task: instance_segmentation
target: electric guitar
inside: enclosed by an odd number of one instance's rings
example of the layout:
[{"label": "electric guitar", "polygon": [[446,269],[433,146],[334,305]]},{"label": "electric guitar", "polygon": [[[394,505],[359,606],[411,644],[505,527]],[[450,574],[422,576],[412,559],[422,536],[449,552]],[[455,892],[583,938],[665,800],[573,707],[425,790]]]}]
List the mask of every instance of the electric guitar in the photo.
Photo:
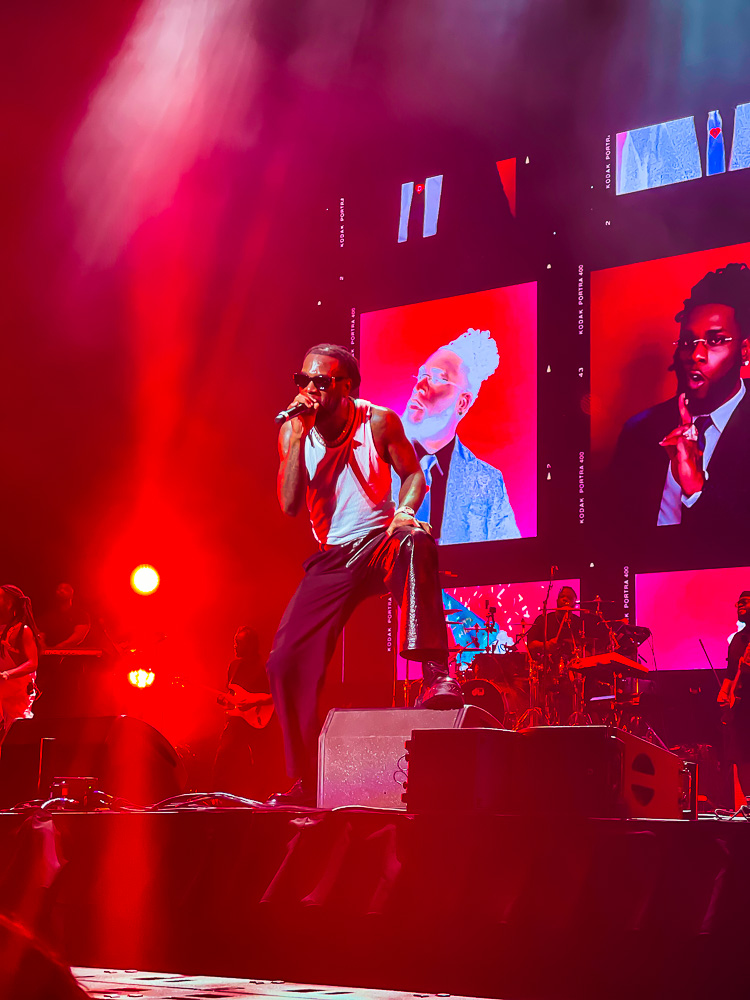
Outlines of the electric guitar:
[{"label": "electric guitar", "polygon": [[739,660],[737,669],[728,693],[728,703],[723,706],[721,717],[721,722],[726,725],[731,717],[736,704],[742,700],[742,679],[748,669],[750,669],[750,644],[745,651]]},{"label": "electric guitar", "polygon": [[216,696],[216,700],[225,710],[227,716],[240,718],[254,729],[262,729],[266,727],[272,718],[274,711],[274,704],[257,704],[270,696],[266,693],[260,692],[256,693],[248,692],[238,684],[232,683],[228,685],[228,691],[224,691],[193,681],[186,682],[183,678],[177,677],[175,681],[183,687],[193,686],[198,687]]}]

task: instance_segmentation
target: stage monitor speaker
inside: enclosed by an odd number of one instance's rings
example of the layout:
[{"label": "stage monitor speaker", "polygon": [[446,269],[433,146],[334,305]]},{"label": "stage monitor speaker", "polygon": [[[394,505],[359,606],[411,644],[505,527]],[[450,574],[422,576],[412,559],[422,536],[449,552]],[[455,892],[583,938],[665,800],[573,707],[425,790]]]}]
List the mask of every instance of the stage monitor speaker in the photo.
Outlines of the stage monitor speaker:
[{"label": "stage monitor speaker", "polygon": [[500,723],[490,714],[475,706],[468,705],[461,708],[442,710],[406,708],[334,709],[328,713],[319,740],[318,789],[317,804],[323,808],[356,805],[404,809],[402,795],[406,778],[405,744],[415,730],[438,729],[461,729],[471,727],[499,727]]},{"label": "stage monitor speaker", "polygon": [[679,756],[621,730],[602,726],[579,727],[536,727],[518,732],[483,730],[452,732],[415,732],[408,746],[408,782],[406,801],[408,811],[468,811],[500,814],[561,815],[634,818],[680,818],[695,814],[696,800],[695,774]]},{"label": "stage monitor speaker", "polygon": [[87,718],[39,719],[21,719],[13,723],[0,751],[0,808],[9,808],[19,802],[46,796],[52,779],[59,776],[96,777],[99,790],[141,806],[151,804],[184,790],[186,778],[183,764],[172,746],[161,733],[143,721],[125,716],[103,716]]}]

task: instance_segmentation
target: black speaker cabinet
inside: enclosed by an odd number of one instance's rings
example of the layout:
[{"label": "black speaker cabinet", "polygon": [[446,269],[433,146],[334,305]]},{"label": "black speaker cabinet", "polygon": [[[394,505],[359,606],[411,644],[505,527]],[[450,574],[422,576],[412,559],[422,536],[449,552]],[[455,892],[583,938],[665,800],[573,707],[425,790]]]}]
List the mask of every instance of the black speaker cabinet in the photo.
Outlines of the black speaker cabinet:
[{"label": "black speaker cabinet", "polygon": [[19,802],[46,796],[52,779],[58,776],[92,776],[100,790],[139,805],[150,804],[183,791],[185,783],[184,767],[172,746],[161,733],[143,721],[125,716],[104,716],[87,718],[39,719],[19,719],[11,727],[0,751],[0,808],[8,808]]},{"label": "black speaker cabinet", "polygon": [[695,772],[676,755],[621,730],[602,726],[582,727],[536,727],[518,732],[481,729],[443,732],[415,731],[408,745],[408,779],[406,802],[408,811],[468,811],[504,814],[561,814],[605,817],[682,818],[695,812],[696,797]]},{"label": "black speaker cabinet", "polygon": [[497,720],[482,709],[469,705],[461,708],[446,710],[417,709],[413,708],[335,709],[329,712],[321,733],[319,742],[318,807],[330,808],[346,805],[362,805],[404,809],[402,797],[405,778],[405,744],[415,730],[438,729],[460,729],[476,726],[500,726]]}]

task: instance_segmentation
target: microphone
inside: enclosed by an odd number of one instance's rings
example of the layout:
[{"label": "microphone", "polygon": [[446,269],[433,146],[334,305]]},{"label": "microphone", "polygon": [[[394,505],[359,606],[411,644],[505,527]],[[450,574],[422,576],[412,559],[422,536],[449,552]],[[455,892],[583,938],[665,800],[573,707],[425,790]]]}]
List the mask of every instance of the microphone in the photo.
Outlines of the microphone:
[{"label": "microphone", "polygon": [[305,413],[310,412],[313,408],[302,402],[292,404],[289,408],[278,413],[274,419],[274,423],[277,425],[281,425],[288,420]]}]

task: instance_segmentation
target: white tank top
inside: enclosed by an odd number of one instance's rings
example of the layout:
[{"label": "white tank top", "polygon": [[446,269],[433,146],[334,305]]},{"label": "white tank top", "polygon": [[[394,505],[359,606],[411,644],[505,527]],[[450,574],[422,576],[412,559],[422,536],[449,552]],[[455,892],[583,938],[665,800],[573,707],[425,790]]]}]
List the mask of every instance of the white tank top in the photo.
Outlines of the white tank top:
[{"label": "white tank top", "polygon": [[304,457],[307,475],[306,500],[315,537],[322,547],[346,544],[365,536],[375,529],[385,529],[393,518],[395,507],[391,494],[392,468],[379,456],[374,442],[371,425],[371,403],[357,398],[354,424],[346,439],[334,447],[329,446],[314,428],[305,440]]}]

